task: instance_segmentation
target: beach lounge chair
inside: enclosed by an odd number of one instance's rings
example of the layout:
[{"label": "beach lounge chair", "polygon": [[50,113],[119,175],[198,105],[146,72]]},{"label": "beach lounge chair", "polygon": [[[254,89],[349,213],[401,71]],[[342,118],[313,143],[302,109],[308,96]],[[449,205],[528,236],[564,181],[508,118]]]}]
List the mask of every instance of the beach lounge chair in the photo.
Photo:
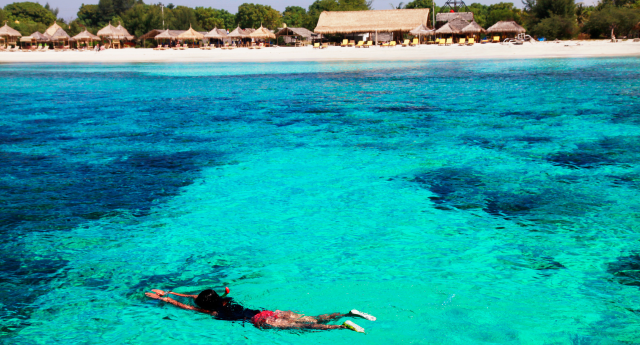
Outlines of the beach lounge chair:
[{"label": "beach lounge chair", "polygon": [[414,38],[412,42],[408,44],[411,46],[417,47],[419,44],[419,40],[418,38]]},{"label": "beach lounge chair", "polygon": [[172,50],[180,50],[180,45],[176,44],[176,45],[172,47]]},{"label": "beach lounge chair", "polygon": [[350,42],[349,40],[348,46],[353,47],[354,47],[356,43],[355,44],[355,40],[351,40]]},{"label": "beach lounge chair", "polygon": [[493,41],[491,42],[496,43],[500,43],[500,36],[494,36],[493,39]]},{"label": "beach lounge chair", "polygon": [[384,43],[382,43],[381,47],[389,47],[390,45],[390,43],[388,42]]},{"label": "beach lounge chair", "polygon": [[461,38],[459,41],[459,45],[462,46],[466,45],[466,40],[465,38]]},{"label": "beach lounge chair", "polygon": [[355,48],[360,48],[364,46],[364,41],[359,41],[355,46]]},{"label": "beach lounge chair", "polygon": [[406,47],[410,45],[409,44],[410,40],[409,39],[405,39],[403,43],[402,42],[402,47]]},{"label": "beach lounge chair", "polygon": [[254,48],[257,49],[262,49],[264,47],[264,43],[260,42],[262,43],[260,43]]},{"label": "beach lounge chair", "polygon": [[313,49],[318,49],[320,48],[320,44],[318,43],[314,43],[313,45]]},{"label": "beach lounge chair", "polygon": [[344,39],[341,45],[341,47],[347,47],[349,42],[348,39]]},{"label": "beach lounge chair", "polygon": [[436,38],[436,43],[440,46],[444,46],[446,41],[444,38],[439,39],[441,38],[437,39]]},{"label": "beach lounge chair", "polygon": [[475,44],[475,38],[469,38],[467,44],[467,45],[471,46]]},{"label": "beach lounge chair", "polygon": [[391,41],[389,45],[389,47],[396,47],[396,41]]},{"label": "beach lounge chair", "polygon": [[329,44],[327,43],[323,43],[321,47],[321,49],[325,49],[328,48]]},{"label": "beach lounge chair", "polygon": [[373,44],[373,42],[371,41],[367,41],[367,43],[362,46],[365,48],[370,48]]},{"label": "beach lounge chair", "polygon": [[489,43],[489,39],[487,38],[483,39],[479,42],[482,44]]},{"label": "beach lounge chair", "polygon": [[449,46],[453,44],[453,39],[451,38],[447,38],[446,41],[445,45],[449,45]]}]

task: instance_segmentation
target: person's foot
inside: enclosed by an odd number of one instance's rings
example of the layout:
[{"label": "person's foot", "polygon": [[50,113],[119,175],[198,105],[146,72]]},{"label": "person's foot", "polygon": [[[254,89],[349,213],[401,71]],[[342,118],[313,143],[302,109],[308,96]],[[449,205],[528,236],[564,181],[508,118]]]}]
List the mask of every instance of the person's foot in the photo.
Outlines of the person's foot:
[{"label": "person's foot", "polygon": [[348,315],[361,317],[367,320],[371,321],[375,321],[376,319],[376,317],[369,314],[364,313],[354,309],[355,310],[351,310]]},{"label": "person's foot", "polygon": [[359,333],[363,333],[365,332],[364,328],[361,327],[349,320],[344,322],[343,326],[348,329],[355,331]]},{"label": "person's foot", "polygon": [[166,294],[165,291],[157,289],[152,289],[152,291],[156,293],[159,296],[164,296]]}]

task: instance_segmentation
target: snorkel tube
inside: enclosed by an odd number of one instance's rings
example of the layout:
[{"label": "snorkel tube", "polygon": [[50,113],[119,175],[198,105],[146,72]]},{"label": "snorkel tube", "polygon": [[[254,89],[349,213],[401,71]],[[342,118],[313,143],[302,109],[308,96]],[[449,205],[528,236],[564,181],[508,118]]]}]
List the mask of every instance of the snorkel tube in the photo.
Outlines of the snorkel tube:
[{"label": "snorkel tube", "polygon": [[220,298],[227,296],[230,292],[229,288],[227,287],[225,287],[225,293],[219,297],[222,297]]}]

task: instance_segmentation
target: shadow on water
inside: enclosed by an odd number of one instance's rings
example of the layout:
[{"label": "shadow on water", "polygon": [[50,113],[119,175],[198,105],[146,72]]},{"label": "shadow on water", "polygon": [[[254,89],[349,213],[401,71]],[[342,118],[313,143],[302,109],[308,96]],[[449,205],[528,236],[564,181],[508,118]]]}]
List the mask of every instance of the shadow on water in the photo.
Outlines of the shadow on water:
[{"label": "shadow on water", "polygon": [[632,255],[620,257],[615,261],[608,263],[607,272],[613,275],[613,280],[623,285],[639,287],[640,289],[640,254],[632,254]]},{"label": "shadow on water", "polygon": [[607,137],[595,142],[583,143],[577,144],[575,149],[568,151],[558,152],[548,156],[547,160],[553,164],[571,169],[591,169],[609,165],[626,165],[637,162],[640,157],[640,137]]},{"label": "shadow on water", "polygon": [[[140,217],[147,215],[154,205],[179,193],[181,188],[192,184],[203,167],[221,164],[223,154],[213,151],[154,152],[145,151],[111,152],[102,158],[109,163],[93,164],[78,160],[74,152],[78,138],[71,137],[64,139],[71,142],[67,150],[61,148],[58,155],[42,155],[8,151],[0,151],[0,203],[0,233],[10,240],[3,244],[0,257],[3,289],[13,293],[0,295],[0,314],[4,325],[0,335],[7,335],[27,325],[33,302],[40,295],[46,292],[53,280],[64,278],[66,261],[55,257],[32,256],[21,242],[22,235],[35,232],[62,231],[72,229],[82,224],[93,220],[125,214]],[[34,145],[42,145],[63,140],[53,128],[30,131],[25,127],[21,133],[8,131],[0,135],[0,144],[36,141]],[[87,286],[103,286],[106,282],[98,278],[87,277],[82,283]],[[131,142],[161,140],[152,136],[143,138],[129,137]]]}]

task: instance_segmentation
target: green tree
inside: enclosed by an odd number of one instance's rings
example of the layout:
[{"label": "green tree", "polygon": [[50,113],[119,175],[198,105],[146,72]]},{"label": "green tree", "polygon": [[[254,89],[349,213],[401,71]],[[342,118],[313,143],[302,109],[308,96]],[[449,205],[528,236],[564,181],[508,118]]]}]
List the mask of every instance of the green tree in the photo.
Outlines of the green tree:
[{"label": "green tree", "polygon": [[474,20],[482,27],[487,28],[488,26],[487,24],[486,26],[488,14],[488,6],[478,3],[472,3],[472,4],[468,6],[468,10],[474,14]]},{"label": "green tree", "polygon": [[[432,9],[433,7],[433,1],[431,0],[415,0],[406,4],[404,8],[407,9],[416,9],[425,8]],[[438,8],[438,6],[435,7]]]},{"label": "green tree", "polygon": [[[540,36],[546,36],[550,32],[554,37],[549,36],[548,38],[557,38],[566,39],[571,38],[577,33],[576,8],[574,0],[523,0],[524,8],[524,23],[530,34]],[[554,21],[558,21],[558,23],[551,23]]]},{"label": "green tree", "polygon": [[283,13],[282,21],[288,25],[286,26],[293,27],[304,27],[308,20],[308,16],[307,12],[304,8],[297,6],[288,6]]},{"label": "green tree", "polygon": [[56,16],[51,12],[38,3],[30,2],[21,2],[19,3],[13,3],[5,6],[4,10],[5,10],[8,18],[11,22],[17,20],[21,22],[42,23],[40,24],[50,25],[56,21]]},{"label": "green tree", "polygon": [[282,17],[281,13],[270,6],[248,3],[244,3],[238,7],[238,11],[236,15],[236,22],[240,27],[247,28],[256,28],[261,25],[270,29],[276,29],[282,24]]},{"label": "green tree", "polygon": [[51,12],[56,17],[57,17],[59,12],[59,8],[57,8],[53,9],[49,4],[48,2],[47,2],[44,7],[47,10]]},{"label": "green tree", "polygon": [[79,22],[86,27],[95,28],[100,27],[102,23],[100,14],[99,5],[87,5],[83,4],[77,13],[77,17]]},{"label": "green tree", "polygon": [[624,36],[628,35],[640,22],[640,9],[635,9],[623,8],[610,5],[599,10],[593,11],[588,21],[584,27],[584,31],[589,33],[593,37],[610,37],[611,35]]},{"label": "green tree", "polygon": [[186,30],[190,27],[197,31],[201,31],[204,30],[200,26],[197,19],[194,9],[189,7],[183,6],[177,6],[170,10],[165,10],[165,23],[167,23],[167,28],[178,30]]},{"label": "green tree", "polygon": [[152,5],[136,4],[128,10],[122,15],[123,24],[131,34],[139,37],[154,29],[162,29],[162,15],[160,5]]},{"label": "green tree", "polygon": [[104,24],[111,21],[112,17],[117,14],[116,13],[113,6],[113,1],[111,0],[100,0],[98,4],[99,23]]},{"label": "green tree", "polygon": [[512,4],[514,3],[506,3],[502,2],[500,3],[494,4],[487,7],[487,11],[485,23],[486,27],[490,27],[499,21],[514,21],[520,24],[522,23],[521,16],[521,11]]},{"label": "green tree", "polygon": [[324,11],[354,11],[371,10],[373,1],[359,0],[317,0],[309,6],[308,15],[308,21],[305,27],[312,31],[317,25],[320,14]]},{"label": "green tree", "polygon": [[204,30],[209,31],[214,28],[225,29],[230,29],[235,28],[235,16],[227,11],[212,8],[196,7],[195,10],[195,14],[199,24]]}]

